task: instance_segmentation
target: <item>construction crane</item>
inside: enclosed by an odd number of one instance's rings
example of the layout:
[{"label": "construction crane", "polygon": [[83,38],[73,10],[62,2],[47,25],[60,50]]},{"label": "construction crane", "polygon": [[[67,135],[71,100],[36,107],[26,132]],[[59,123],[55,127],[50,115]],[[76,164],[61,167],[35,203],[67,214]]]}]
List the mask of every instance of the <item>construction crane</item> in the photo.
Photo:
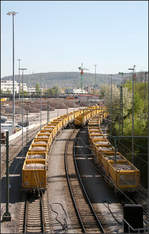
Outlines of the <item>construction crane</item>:
[{"label": "construction crane", "polygon": [[81,82],[81,91],[83,88],[83,78],[84,70],[90,70],[88,69],[83,67],[83,62],[80,67],[77,68],[80,70]]}]

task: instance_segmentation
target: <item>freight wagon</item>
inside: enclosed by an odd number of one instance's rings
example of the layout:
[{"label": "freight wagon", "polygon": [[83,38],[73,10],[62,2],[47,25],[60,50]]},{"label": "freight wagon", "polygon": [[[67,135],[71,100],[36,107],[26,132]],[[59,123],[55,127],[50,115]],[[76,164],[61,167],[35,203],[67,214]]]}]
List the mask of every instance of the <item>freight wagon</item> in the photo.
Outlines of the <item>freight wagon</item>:
[{"label": "freight wagon", "polygon": [[[66,114],[58,117],[50,122],[41,129],[36,135],[30,146],[26,156],[22,170],[22,188],[27,191],[32,191],[45,190],[46,188],[46,183],[48,164],[47,166],[48,158],[48,153],[50,149],[52,143],[54,139],[61,129],[62,129],[72,122],[82,114],[83,114],[83,110],[81,109],[73,112],[70,112],[67,116]],[[86,120],[88,122],[88,118],[96,114],[97,114],[97,107],[90,107],[90,109],[88,110],[84,110],[88,114]],[[89,115],[91,111],[92,115]]]},{"label": "freight wagon", "polygon": [[119,152],[116,152],[115,149],[108,140],[106,134],[104,134],[100,127],[100,124],[106,114],[103,114],[102,117],[103,118],[95,117],[90,120],[88,126],[88,131],[89,141],[91,145],[91,147],[95,155],[95,160],[97,164],[103,167],[106,176],[109,181],[113,184],[116,189],[125,191],[132,192],[137,190],[140,184],[140,171],[130,162]]}]

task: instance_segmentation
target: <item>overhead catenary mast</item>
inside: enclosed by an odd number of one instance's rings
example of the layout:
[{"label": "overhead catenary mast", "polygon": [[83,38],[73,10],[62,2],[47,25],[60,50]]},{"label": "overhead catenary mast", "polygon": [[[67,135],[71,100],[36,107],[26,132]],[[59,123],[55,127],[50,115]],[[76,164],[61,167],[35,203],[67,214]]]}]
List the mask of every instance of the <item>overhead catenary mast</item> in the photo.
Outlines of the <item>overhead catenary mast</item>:
[{"label": "overhead catenary mast", "polygon": [[77,68],[80,70],[81,81],[81,85],[80,86],[82,91],[83,87],[83,78],[84,70],[90,70],[88,69],[83,67],[83,63],[82,62],[80,67]]}]

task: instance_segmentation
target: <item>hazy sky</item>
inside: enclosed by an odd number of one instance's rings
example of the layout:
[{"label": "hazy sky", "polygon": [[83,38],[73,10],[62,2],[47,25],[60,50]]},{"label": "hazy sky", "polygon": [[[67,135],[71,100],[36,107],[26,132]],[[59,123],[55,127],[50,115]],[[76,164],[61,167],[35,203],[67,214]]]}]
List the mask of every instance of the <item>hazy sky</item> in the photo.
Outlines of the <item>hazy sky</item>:
[{"label": "hazy sky", "polygon": [[128,72],[128,68],[136,64],[136,71],[147,70],[148,62],[148,5],[147,1],[58,1],[3,1],[1,4],[2,21],[1,36],[2,40],[1,45],[1,56],[2,60],[1,67],[3,76],[12,74],[12,17],[5,14],[12,10],[19,13],[15,16],[15,73],[18,74],[18,58],[22,58],[21,66],[28,68],[26,74],[30,73],[47,72],[74,71],[78,71],[78,67],[82,62],[89,70],[89,72],[94,72],[94,64],[97,64],[97,73],[107,73]]}]

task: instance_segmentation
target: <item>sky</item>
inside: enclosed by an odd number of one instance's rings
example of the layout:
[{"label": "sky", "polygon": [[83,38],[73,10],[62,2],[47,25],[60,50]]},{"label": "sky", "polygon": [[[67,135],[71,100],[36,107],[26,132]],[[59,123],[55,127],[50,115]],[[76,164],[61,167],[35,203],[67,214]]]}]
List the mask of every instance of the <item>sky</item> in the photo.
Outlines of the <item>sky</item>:
[{"label": "sky", "polygon": [[136,71],[143,71],[148,70],[148,1],[1,1],[1,77],[12,74],[12,16],[6,15],[8,11],[14,11],[18,12],[15,16],[15,74],[18,74],[18,59],[21,59],[21,67],[27,68],[26,74],[45,72],[79,72],[78,68],[82,62],[85,69],[88,68],[90,73],[94,73],[96,63],[96,73],[112,74],[120,72],[128,72],[128,68],[133,67],[134,63],[136,66]]}]

